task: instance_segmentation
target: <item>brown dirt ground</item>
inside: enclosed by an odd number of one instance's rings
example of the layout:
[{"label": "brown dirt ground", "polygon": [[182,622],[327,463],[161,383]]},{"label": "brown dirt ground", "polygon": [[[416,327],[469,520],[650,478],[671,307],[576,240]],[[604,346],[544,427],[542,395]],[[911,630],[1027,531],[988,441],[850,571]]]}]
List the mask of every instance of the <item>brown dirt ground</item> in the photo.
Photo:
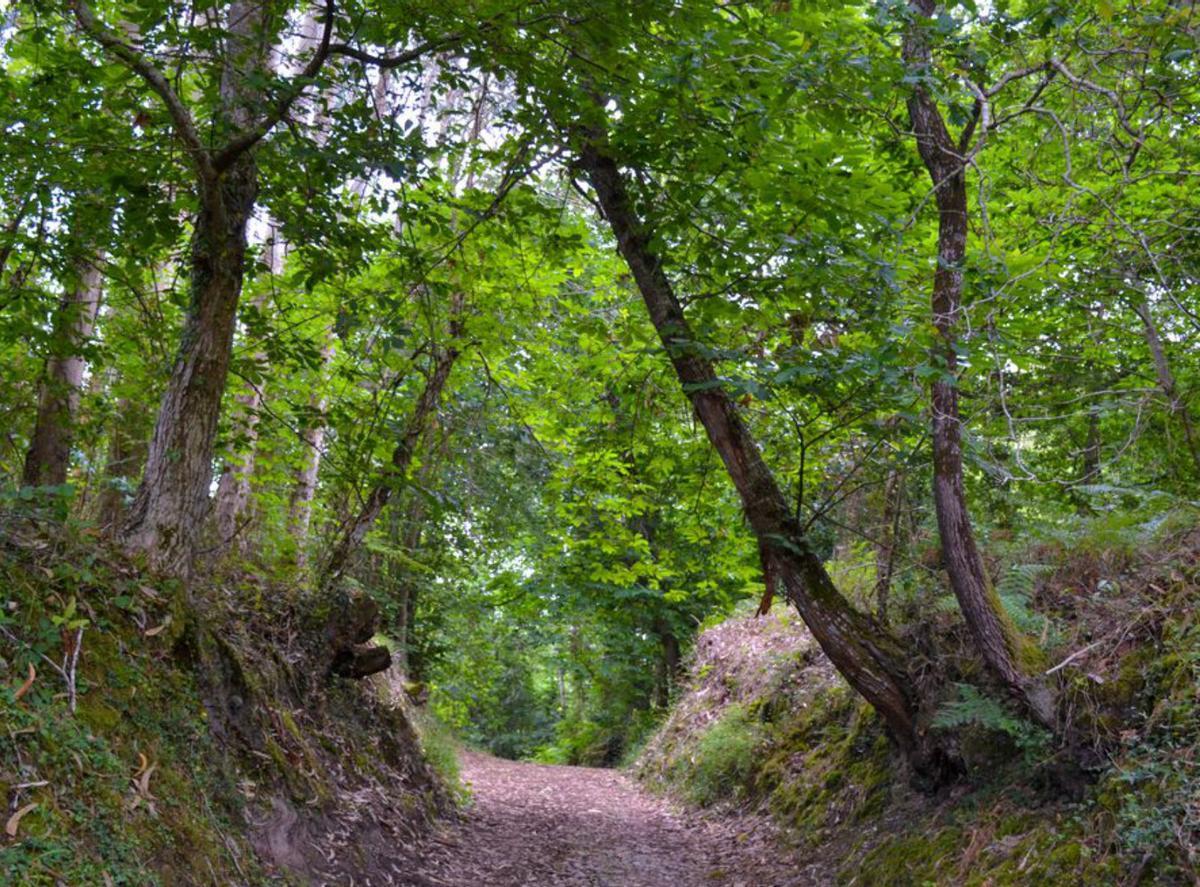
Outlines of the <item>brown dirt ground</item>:
[{"label": "brown dirt ground", "polygon": [[647,887],[802,887],[827,883],[815,866],[806,866],[782,848],[770,825],[757,817],[727,814],[702,818],[651,795],[619,771],[511,762],[468,751],[462,758],[462,778],[470,786],[472,801],[458,822],[447,824],[419,849],[419,870],[411,874],[411,884],[423,887]]}]

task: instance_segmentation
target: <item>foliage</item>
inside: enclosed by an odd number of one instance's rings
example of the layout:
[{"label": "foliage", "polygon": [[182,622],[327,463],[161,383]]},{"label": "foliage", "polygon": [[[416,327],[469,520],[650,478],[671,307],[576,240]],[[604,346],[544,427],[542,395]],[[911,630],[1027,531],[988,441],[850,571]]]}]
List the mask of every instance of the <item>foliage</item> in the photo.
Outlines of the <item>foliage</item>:
[{"label": "foliage", "polygon": [[[7,884],[104,883],[125,884],[168,883],[189,877],[199,863],[219,878],[261,877],[256,857],[239,830],[245,804],[227,772],[222,754],[209,734],[199,690],[193,677],[162,661],[162,641],[136,630],[133,619],[161,618],[160,605],[172,595],[170,586],[150,586],[85,539],[69,540],[80,528],[70,528],[38,553],[14,547],[11,535],[24,521],[8,509],[0,517],[9,533],[0,567],[6,598],[0,622],[0,654],[6,686],[0,697],[0,715],[11,736],[0,755],[6,793],[22,809],[34,805],[19,821],[18,839],[0,848],[0,873]],[[82,627],[77,685],[79,706],[72,712],[56,663],[67,664],[66,643]],[[30,685],[14,679],[36,674]]]},{"label": "foliage", "polygon": [[700,806],[709,806],[720,801],[737,800],[746,795],[749,782],[754,773],[754,762],[761,740],[756,723],[745,709],[735,705],[725,709],[720,716],[701,736],[696,745],[694,758],[681,767],[677,779],[686,798]]},{"label": "foliage", "polygon": [[957,688],[958,698],[942,704],[931,721],[931,726],[944,729],[955,729],[970,725],[989,731],[994,731],[1007,735],[1031,760],[1045,755],[1049,745],[1049,736],[1044,729],[1014,714],[997,701],[970,685],[959,684]]},{"label": "foliage", "polygon": [[[1163,884],[1190,884],[1197,843],[1195,757],[1200,737],[1196,716],[1197,638],[1195,611],[1200,543],[1193,524],[1173,535],[1161,535],[1135,561],[1081,561],[1077,550],[1038,548],[1039,569],[1014,572],[1039,578],[1027,604],[1034,610],[1075,608],[1072,618],[1098,637],[1137,637],[1137,642],[1075,659],[1078,682],[1090,689],[1072,698],[1077,705],[1093,707],[1091,728],[1100,732],[1109,713],[1118,710],[1121,734],[1090,779],[1078,780],[1058,760],[1045,732],[978,687],[959,683],[956,694],[931,713],[930,729],[953,731],[972,767],[967,784],[943,797],[923,797],[905,786],[899,760],[871,710],[854,698],[810,647],[802,632],[779,634],[798,655],[781,656],[773,639],[781,629],[745,613],[709,627],[699,640],[686,691],[636,763],[633,771],[649,786],[669,791],[691,803],[710,803],[710,797],[693,790],[710,730],[721,738],[718,748],[736,747],[722,725],[736,724],[742,755],[724,759],[737,779],[724,783],[725,797],[768,813],[806,849],[806,857],[837,872],[837,883],[932,884],[1108,883],[1138,876]],[[1096,585],[1121,572],[1132,612],[1155,608],[1157,621],[1139,626],[1112,609],[1111,597],[1079,588],[1080,576],[1090,571]],[[1051,649],[1075,652],[1083,647],[1078,638],[1060,637]],[[1020,568],[1031,552],[1013,552]]]}]

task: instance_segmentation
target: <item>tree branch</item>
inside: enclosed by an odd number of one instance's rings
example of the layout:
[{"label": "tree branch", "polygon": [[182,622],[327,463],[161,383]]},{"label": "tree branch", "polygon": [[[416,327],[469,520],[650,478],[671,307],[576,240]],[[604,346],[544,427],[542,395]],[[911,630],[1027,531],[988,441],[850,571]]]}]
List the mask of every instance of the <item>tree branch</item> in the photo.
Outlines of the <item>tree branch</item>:
[{"label": "tree branch", "polygon": [[216,181],[217,173],[211,155],[202,142],[190,113],[161,71],[143,55],[122,40],[98,21],[89,5],[83,0],[71,0],[71,6],[80,27],[104,48],[142,78],[153,91],[158,94],[169,112],[176,132],[192,159],[203,182],[207,185]]},{"label": "tree branch", "polygon": [[325,0],[325,20],[319,44],[304,70],[291,80],[277,101],[274,108],[261,119],[229,141],[213,158],[213,166],[219,172],[226,170],[240,157],[265,137],[284,117],[312,79],[318,74],[331,53],[331,39],[335,15],[336,0]]},{"label": "tree branch", "polygon": [[427,41],[412,49],[395,56],[378,56],[344,43],[333,44],[328,47],[329,54],[345,56],[367,65],[373,65],[383,69],[393,69],[415,61],[428,52],[449,47],[460,43],[465,39],[464,35],[456,34],[448,37]]}]

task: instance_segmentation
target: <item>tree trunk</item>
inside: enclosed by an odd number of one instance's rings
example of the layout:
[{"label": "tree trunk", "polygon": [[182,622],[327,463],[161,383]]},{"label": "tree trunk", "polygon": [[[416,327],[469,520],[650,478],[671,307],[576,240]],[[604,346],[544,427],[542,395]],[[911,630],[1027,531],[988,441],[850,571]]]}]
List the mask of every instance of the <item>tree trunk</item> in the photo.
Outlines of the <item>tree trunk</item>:
[{"label": "tree trunk", "polygon": [[31,486],[51,486],[64,484],[66,480],[85,364],[82,350],[91,336],[100,301],[103,280],[101,255],[93,253],[75,263],[74,277],[53,319],[51,351],[40,388],[38,411],[34,430],[25,461],[22,482]]},{"label": "tree trunk", "polygon": [[654,624],[654,631],[660,640],[661,652],[659,667],[659,679],[656,683],[656,705],[661,709],[667,709],[672,689],[676,686],[681,672],[681,651],[678,639],[665,619],[658,617]]},{"label": "tree trunk", "polygon": [[884,489],[884,504],[881,534],[876,553],[876,581],[875,586],[876,614],[880,621],[886,624],[888,620],[888,612],[891,587],[900,540],[900,528],[901,524],[904,486],[902,473],[895,467],[889,467]]},{"label": "tree trunk", "polygon": [[950,765],[917,726],[918,704],[907,651],[872,618],[855,610],[839,592],[810,547],[795,516],[790,513],[785,496],[762,459],[758,448],[732,400],[721,387],[711,362],[697,352],[691,331],[658,256],[650,249],[650,237],[637,217],[616,162],[604,152],[604,133],[587,132],[580,154],[581,167],[586,171],[623,256],[632,273],[656,329],[680,381],[712,443],[722,459],[742,501],[744,512],[765,553],[765,567],[783,588],[822,649],[850,684],[879,711],[896,742],[921,777],[937,781],[946,776]]},{"label": "tree trunk", "polygon": [[147,452],[147,442],[142,433],[147,418],[142,407],[123,398],[118,401],[115,420],[110,431],[108,452],[105,466],[103,487],[98,497],[97,520],[99,527],[108,535],[114,535],[123,523],[125,508],[125,491],[132,488],[142,471]]},{"label": "tree trunk", "polygon": [[196,535],[208,512],[215,440],[229,365],[246,254],[246,226],[257,195],[257,171],[252,155],[246,154],[224,173],[219,188],[219,208],[207,206],[200,210],[192,237],[191,266],[191,299],[177,359],[161,403],[147,458],[143,480],[122,533],[127,548],[146,553],[152,565],[167,572],[185,573],[189,570]]},{"label": "tree trunk", "polygon": [[[310,396],[309,404],[318,420],[306,422],[301,434],[303,448],[302,459],[289,500],[288,527],[297,545],[297,562],[303,566],[307,561],[307,543],[326,432],[324,416],[326,401],[323,394],[315,392]],[[322,367],[327,366],[332,359],[333,347],[331,340],[322,351]],[[324,389],[323,378],[318,389]]]},{"label": "tree trunk", "polygon": [[[982,658],[993,673],[1040,723],[1053,729],[1056,725],[1056,706],[1053,694],[1040,678],[1027,674],[1022,664],[1033,652],[1031,643],[1017,632],[994,590],[976,543],[964,490],[961,431],[956,378],[958,337],[968,226],[968,208],[964,163],[959,148],[947,129],[935,101],[919,84],[906,101],[918,149],[933,184],[939,217],[936,267],[932,295],[932,315],[937,334],[932,356],[940,372],[931,386],[933,473],[933,495],[944,560],[954,594]],[[931,65],[931,54],[919,21],[907,33],[903,49],[904,61],[911,67],[926,69]],[[936,5],[930,0],[914,0],[912,7],[921,19],[931,16]]]},{"label": "tree trunk", "polygon": [[[415,606],[417,594],[417,574],[406,567],[401,573],[397,594],[396,638],[399,648],[398,659],[404,672],[408,670],[408,652],[415,625]],[[425,526],[425,504],[419,496],[413,496],[402,522],[404,529],[403,535],[399,536],[399,527],[396,527],[395,539],[406,554],[415,559],[420,548]],[[428,476],[431,463],[425,462],[419,472],[422,484]]]},{"label": "tree trunk", "polygon": [[1168,361],[1153,313],[1149,299],[1145,297],[1135,305],[1135,310],[1142,322],[1144,335],[1154,363],[1157,382],[1167,401],[1169,413],[1178,419],[1191,459],[1194,470],[1200,477],[1200,448],[1187,404],[1179,393],[1177,383]]}]

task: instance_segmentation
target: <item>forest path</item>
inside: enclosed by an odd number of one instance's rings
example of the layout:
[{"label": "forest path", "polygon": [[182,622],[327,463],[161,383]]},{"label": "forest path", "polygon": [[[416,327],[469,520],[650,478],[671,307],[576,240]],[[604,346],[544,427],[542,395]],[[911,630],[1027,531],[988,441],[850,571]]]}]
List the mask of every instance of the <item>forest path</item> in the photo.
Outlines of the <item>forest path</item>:
[{"label": "forest path", "polygon": [[823,879],[788,858],[760,819],[740,817],[704,818],[685,814],[667,801],[650,795],[627,776],[615,770],[545,765],[508,761],[468,751],[462,755],[462,778],[470,785],[473,799],[459,822],[444,825],[423,850],[421,866],[412,883],[426,887],[691,887],[698,884],[725,887],[800,887],[823,883]]}]

